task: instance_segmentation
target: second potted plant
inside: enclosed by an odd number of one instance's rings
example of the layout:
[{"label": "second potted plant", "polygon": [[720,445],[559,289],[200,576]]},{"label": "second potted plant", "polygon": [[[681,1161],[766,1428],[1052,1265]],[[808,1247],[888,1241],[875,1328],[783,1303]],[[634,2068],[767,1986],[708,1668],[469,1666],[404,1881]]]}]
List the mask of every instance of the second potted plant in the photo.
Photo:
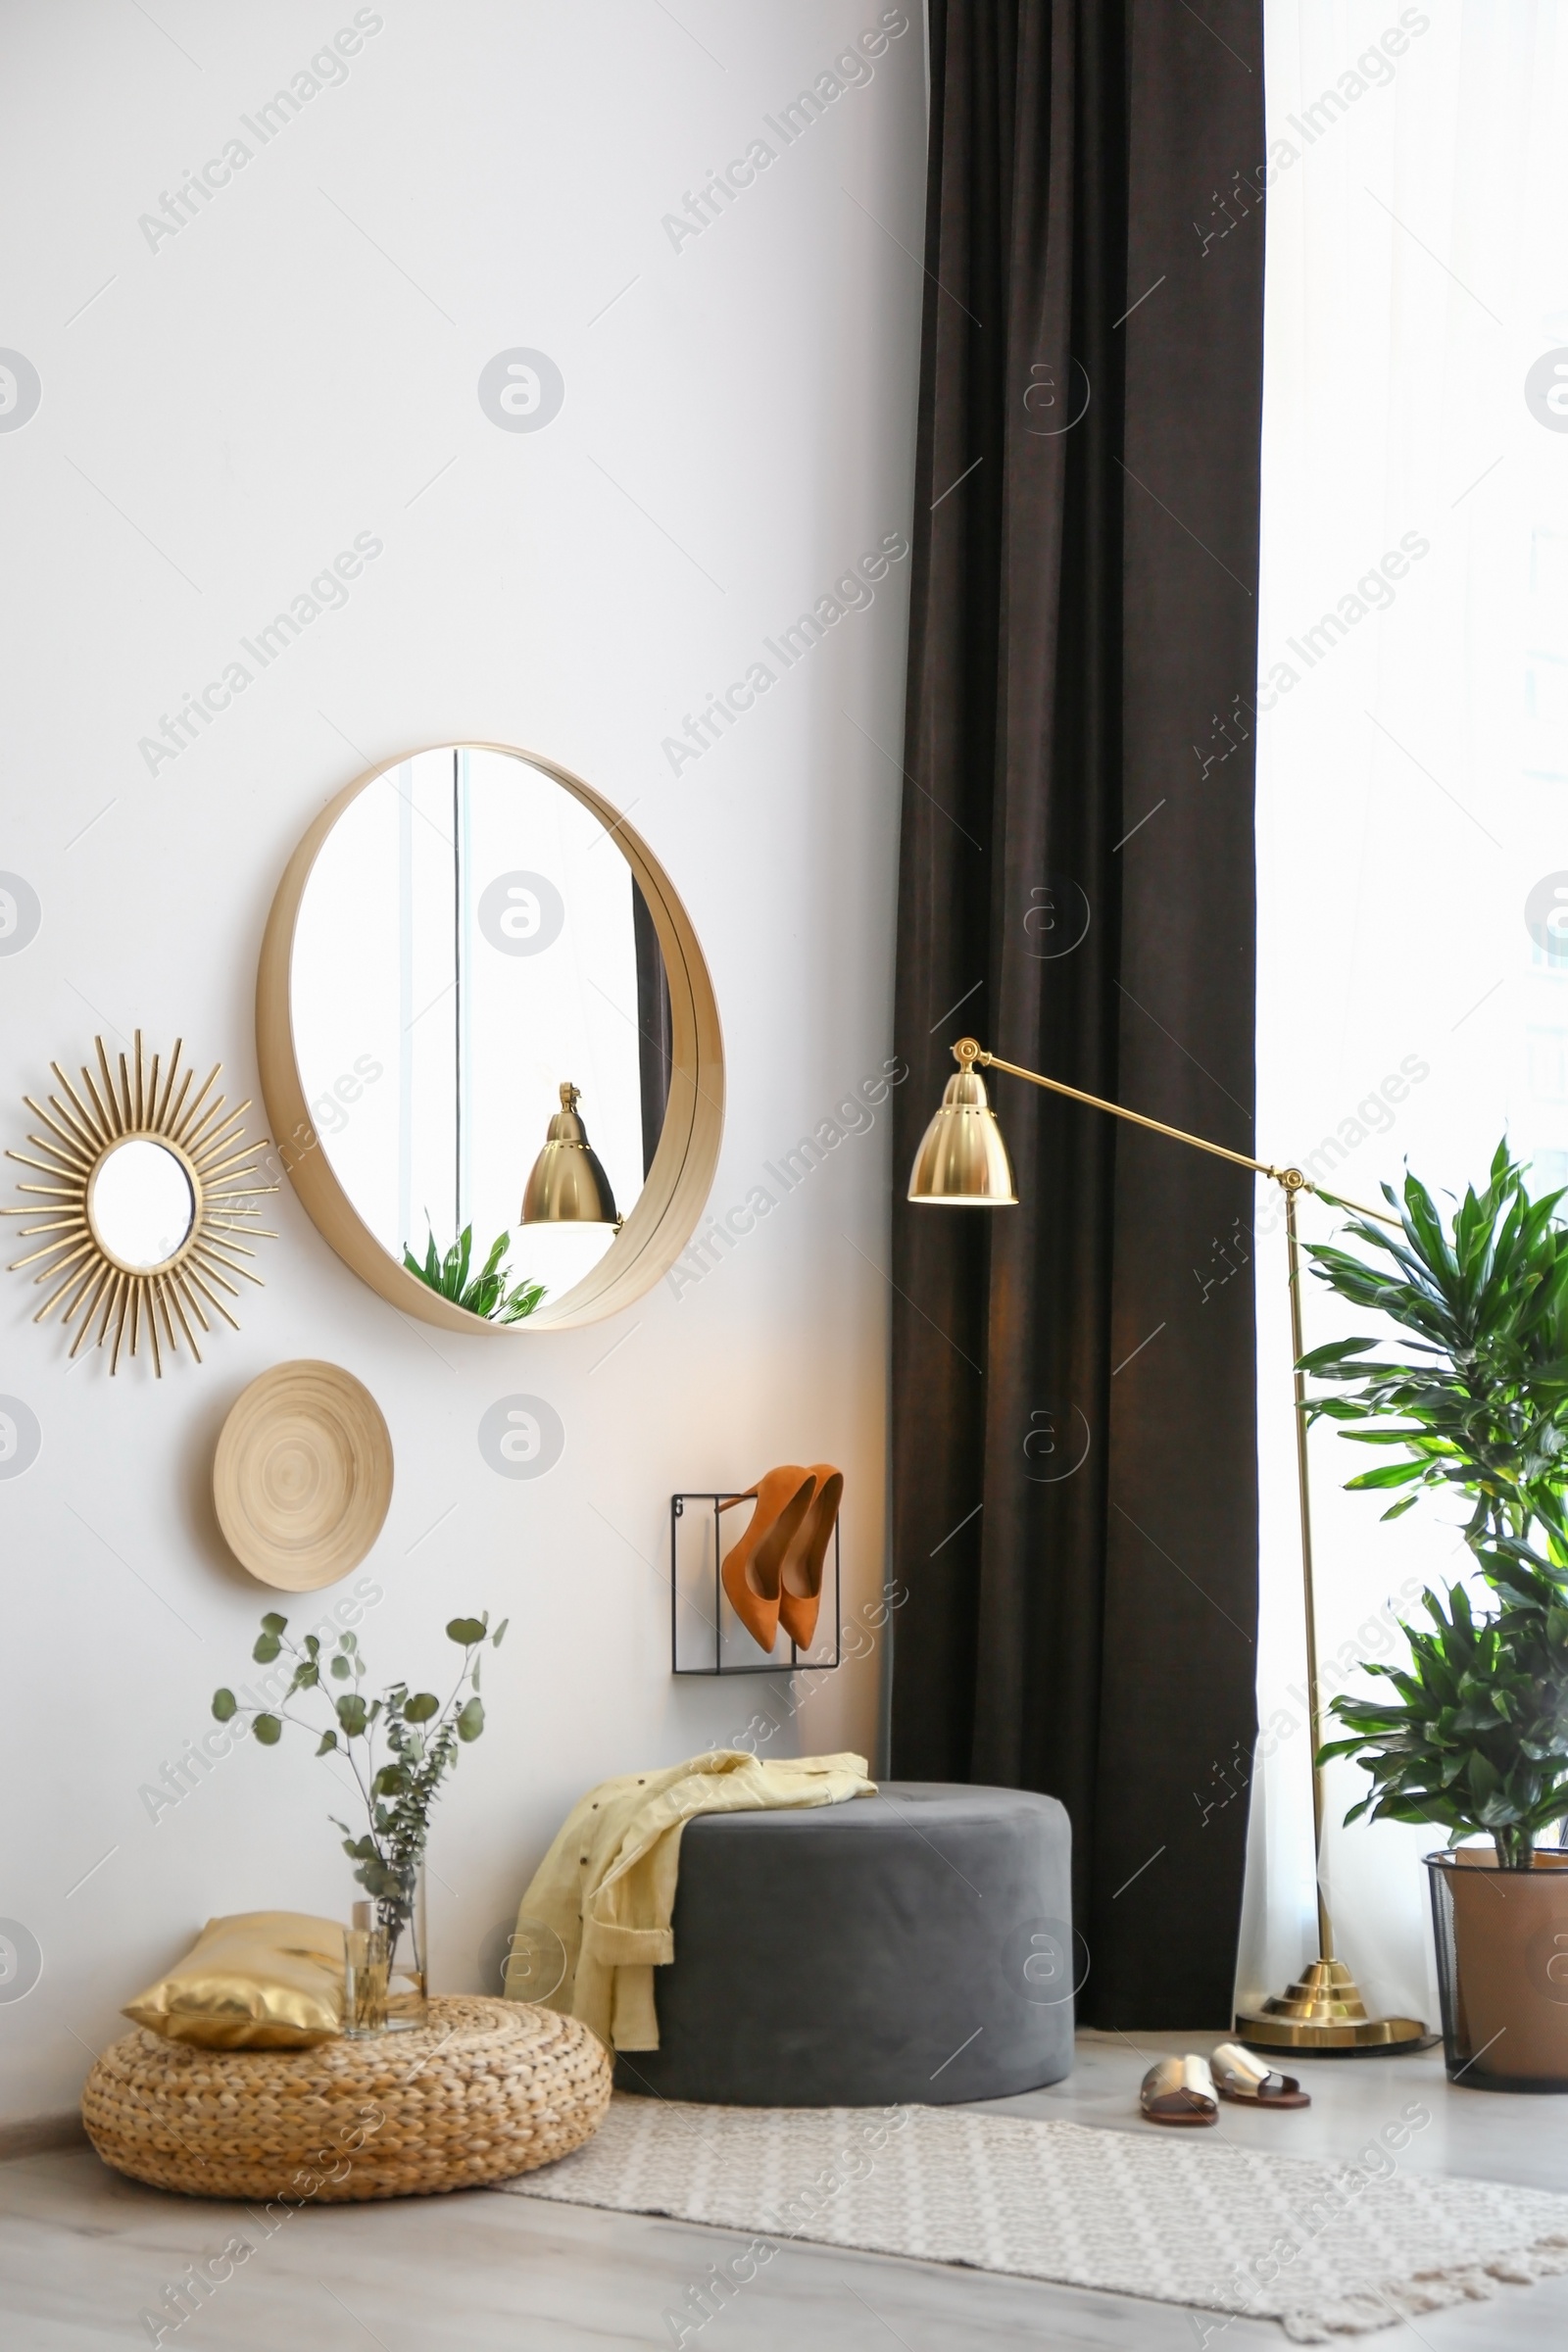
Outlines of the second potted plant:
[{"label": "second potted plant", "polygon": [[1347,1482],[1353,1488],[1396,1494],[1384,1518],[1400,1516],[1425,1491],[1465,1502],[1464,1536],[1484,1590],[1479,1608],[1465,1583],[1423,1595],[1430,1626],[1406,1629],[1409,1662],[1365,1668],[1394,1687],[1388,1699],[1342,1694],[1331,1703],[1348,1736],[1325,1744],[1321,1756],[1354,1756],[1372,1775],[1372,1789],[1347,1816],[1437,1823],[1448,1831],[1448,1850],[1428,1857],[1448,2076],[1477,2088],[1568,2091],[1568,1853],[1540,1841],[1568,1817],[1568,1232],[1555,1213],[1561,1193],[1532,1201],[1504,1142],[1483,1190],[1468,1189],[1447,1231],[1425,1186],[1407,1174],[1402,1199],[1384,1186],[1402,1230],[1354,1221],[1348,1235],[1379,1255],[1371,1261],[1332,1245],[1309,1248],[1316,1272],[1341,1298],[1389,1317],[1404,1344],[1388,1359],[1372,1360],[1373,1339],[1339,1340],[1304,1356],[1301,1369],[1338,1390],[1309,1402],[1309,1415],[1339,1421],[1346,1436],[1396,1456]]}]

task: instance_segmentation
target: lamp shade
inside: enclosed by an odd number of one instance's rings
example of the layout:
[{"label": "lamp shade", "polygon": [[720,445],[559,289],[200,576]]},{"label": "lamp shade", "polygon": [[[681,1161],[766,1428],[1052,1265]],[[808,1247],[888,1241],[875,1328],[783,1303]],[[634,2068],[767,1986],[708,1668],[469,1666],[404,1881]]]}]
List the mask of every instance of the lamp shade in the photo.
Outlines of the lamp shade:
[{"label": "lamp shade", "polygon": [[912,1202],[992,1207],[1018,1204],[1008,1155],[994,1112],[989,1105],[985,1083],[968,1064],[947,1081],[941,1105],[928,1126],[917,1152],[910,1177],[907,1198]]},{"label": "lamp shade", "polygon": [[530,1172],[521,1205],[520,1220],[523,1225],[557,1222],[569,1222],[617,1226],[620,1222],[609,1180],[588,1140],[583,1123],[576,1113],[579,1092],[569,1080],[560,1086],[562,1109],[549,1120],[547,1140]]}]

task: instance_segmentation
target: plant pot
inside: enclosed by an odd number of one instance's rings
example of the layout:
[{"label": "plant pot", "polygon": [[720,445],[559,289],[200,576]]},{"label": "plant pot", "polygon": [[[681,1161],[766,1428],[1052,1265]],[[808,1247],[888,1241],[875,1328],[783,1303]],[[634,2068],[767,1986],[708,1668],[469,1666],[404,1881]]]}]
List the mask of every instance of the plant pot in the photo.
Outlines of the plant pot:
[{"label": "plant pot", "polygon": [[1463,1848],[1428,1856],[1446,2069],[1450,2080],[1467,2087],[1515,2092],[1568,2092],[1568,1851],[1536,1851],[1529,1871],[1501,1870],[1490,1849]]}]

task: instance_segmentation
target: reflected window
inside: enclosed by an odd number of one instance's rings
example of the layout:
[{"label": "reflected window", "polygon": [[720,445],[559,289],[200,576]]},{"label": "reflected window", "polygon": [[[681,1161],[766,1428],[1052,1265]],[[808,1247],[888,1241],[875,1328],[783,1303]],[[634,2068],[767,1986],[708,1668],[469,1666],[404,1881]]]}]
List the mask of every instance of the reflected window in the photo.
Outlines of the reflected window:
[{"label": "reflected window", "polygon": [[522,1225],[522,1194],[567,1083],[579,1090],[580,1114],[623,1218],[634,1205],[659,1144],[668,1100],[671,1049],[668,986],[653,919],[611,829],[551,777],[514,754],[447,746],[393,765],[350,803],[322,844],[302,899],[290,974],[296,1058],[320,1145],[359,1214],[392,1255],[424,1258],[430,1234],[441,1254],[469,1227],[475,1274],[505,1233],[510,1285],[525,1281],[556,1299],[589,1271],[614,1240],[610,1225]]}]

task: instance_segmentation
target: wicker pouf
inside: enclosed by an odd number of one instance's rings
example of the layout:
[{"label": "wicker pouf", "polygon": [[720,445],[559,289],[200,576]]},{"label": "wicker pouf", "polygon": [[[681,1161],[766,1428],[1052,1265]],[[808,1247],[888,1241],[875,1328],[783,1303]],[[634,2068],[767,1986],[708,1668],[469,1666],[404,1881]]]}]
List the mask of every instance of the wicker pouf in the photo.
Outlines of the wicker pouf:
[{"label": "wicker pouf", "polygon": [[477,1996],[432,1997],[426,2029],[294,2050],[209,2050],[137,2030],[111,2046],[95,2063],[84,2085],[81,2116],[91,2141],[104,2161],[141,2181],[194,2195],[234,2199],[336,2202],[446,2191],[507,2179],[554,2161],[589,2139],[604,2117],[611,2094],[610,2055],[584,2025],[543,2007]]}]

